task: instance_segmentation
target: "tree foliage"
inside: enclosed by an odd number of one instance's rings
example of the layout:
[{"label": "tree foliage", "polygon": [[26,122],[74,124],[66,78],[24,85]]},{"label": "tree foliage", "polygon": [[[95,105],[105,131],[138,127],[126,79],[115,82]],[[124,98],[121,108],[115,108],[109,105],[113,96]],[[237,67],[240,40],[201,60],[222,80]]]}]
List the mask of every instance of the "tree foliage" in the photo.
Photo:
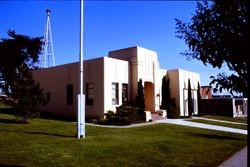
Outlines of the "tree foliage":
[{"label": "tree foliage", "polygon": [[142,83],[142,79],[141,78],[138,82],[137,87],[137,93],[135,106],[139,109],[138,111],[142,118],[142,119],[146,120],[144,119],[145,115],[145,111],[144,113],[145,109],[145,103],[144,88]]},{"label": "tree foliage", "polygon": [[162,79],[162,88],[161,86],[162,92],[162,97],[161,108],[163,109],[167,109],[169,107],[171,99],[170,98],[170,93],[169,82],[169,78],[166,76],[165,75]]},{"label": "tree foliage", "polygon": [[198,115],[201,115],[201,97],[200,88],[200,84],[198,81],[198,83],[197,86],[198,84],[197,89],[197,100],[198,108],[197,106],[198,110]]},{"label": "tree foliage", "polygon": [[248,85],[247,82],[247,54],[249,50],[249,19],[248,15],[249,7],[247,0],[230,0],[224,1],[218,0],[214,0],[207,2],[206,0],[202,2],[197,2],[197,8],[191,20],[191,23],[184,23],[176,18],[177,38],[184,39],[189,48],[183,54],[189,59],[196,59],[202,61],[205,65],[210,64],[215,68],[220,68],[225,65],[226,65],[231,72],[232,70],[232,74],[227,75],[224,73],[220,73],[217,77],[213,76],[211,84],[216,86],[216,90],[226,89],[232,93],[234,92],[238,93],[245,92]]},{"label": "tree foliage", "polygon": [[167,117],[170,118],[178,118],[180,117],[180,113],[176,108],[176,103],[174,98],[171,98],[170,87],[170,80],[168,76],[169,75],[167,75],[162,78],[162,96],[161,109],[163,109],[167,110]]},{"label": "tree foliage", "polygon": [[37,68],[39,55],[41,51],[42,42],[40,38],[32,38],[23,35],[17,34],[13,31],[8,31],[9,38],[5,38],[1,39],[0,44],[0,72],[2,76],[3,81],[1,87],[4,91],[8,97],[3,101],[12,107],[16,112],[18,119],[19,117],[22,121],[26,121],[30,117],[34,116],[37,111],[38,106],[44,103],[45,101],[44,97],[40,88],[39,84],[34,81],[32,77],[32,70]]},{"label": "tree foliage", "polygon": [[190,79],[188,79],[188,113],[190,117],[191,117],[194,112],[194,109],[193,106],[194,108],[193,103],[192,93]]}]

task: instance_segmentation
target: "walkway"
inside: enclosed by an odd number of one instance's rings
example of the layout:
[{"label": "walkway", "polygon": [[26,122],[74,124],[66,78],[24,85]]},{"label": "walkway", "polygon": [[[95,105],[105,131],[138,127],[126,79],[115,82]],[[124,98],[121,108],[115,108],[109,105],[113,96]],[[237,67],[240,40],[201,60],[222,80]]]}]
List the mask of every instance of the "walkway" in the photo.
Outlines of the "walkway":
[{"label": "walkway", "polygon": [[201,119],[210,121],[219,122],[228,123],[242,125],[246,125],[247,127],[247,124],[243,123],[229,121],[221,120],[214,119],[201,117],[194,117],[191,119]]},{"label": "walkway", "polygon": [[[163,120],[159,120],[155,122],[161,123],[165,123],[176,124],[181,125],[194,127],[207,129],[223,131],[227,132],[238,133],[247,135],[247,130],[238,129],[234,128],[224,127],[223,126],[211,125],[202,123],[198,123],[189,121],[185,121],[189,119],[165,119]],[[196,119],[201,119],[199,118],[193,118]],[[219,121],[217,120],[212,120],[215,121]],[[211,120],[210,118],[209,120]]]},{"label": "walkway", "polygon": [[245,147],[245,148],[234,154],[232,157],[225,161],[220,165],[217,167],[247,167],[247,147]]}]

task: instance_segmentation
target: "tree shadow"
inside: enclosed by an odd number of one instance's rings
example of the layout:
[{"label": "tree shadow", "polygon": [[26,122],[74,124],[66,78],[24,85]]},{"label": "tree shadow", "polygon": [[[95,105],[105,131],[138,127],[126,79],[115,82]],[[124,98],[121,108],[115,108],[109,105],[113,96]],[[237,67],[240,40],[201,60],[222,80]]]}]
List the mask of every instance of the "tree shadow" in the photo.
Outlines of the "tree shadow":
[{"label": "tree shadow", "polygon": [[241,141],[245,139],[241,139],[237,137],[231,136],[225,136],[214,134],[204,134],[189,132],[191,133],[186,133],[189,135],[196,137],[204,138],[209,139],[213,139],[228,140],[239,140]]},{"label": "tree shadow", "polygon": [[4,164],[0,164],[0,167],[24,167],[26,166],[18,165],[10,165]]},{"label": "tree shadow", "polygon": [[40,132],[31,132],[25,131],[11,130],[1,130],[0,128],[0,131],[5,132],[19,133],[24,134],[40,135],[52,136],[57,137],[63,137],[68,138],[71,137],[69,138],[74,137],[76,136],[71,135],[56,134],[54,133]]},{"label": "tree shadow", "polygon": [[14,119],[6,119],[0,118],[0,123],[9,124],[22,124],[20,122]]},{"label": "tree shadow", "polygon": [[11,108],[0,108],[0,113],[4,114],[13,115],[15,114],[14,110]]}]

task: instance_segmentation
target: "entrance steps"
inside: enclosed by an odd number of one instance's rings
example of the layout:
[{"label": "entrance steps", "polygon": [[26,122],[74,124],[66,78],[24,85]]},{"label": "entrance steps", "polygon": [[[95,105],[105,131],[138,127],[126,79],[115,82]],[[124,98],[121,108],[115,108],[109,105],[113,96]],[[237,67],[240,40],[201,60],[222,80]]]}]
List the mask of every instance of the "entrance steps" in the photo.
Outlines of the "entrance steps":
[{"label": "entrance steps", "polygon": [[146,119],[147,123],[149,121],[155,121],[165,119],[167,118],[167,115],[165,110],[160,110],[155,112],[145,111],[146,113]]}]

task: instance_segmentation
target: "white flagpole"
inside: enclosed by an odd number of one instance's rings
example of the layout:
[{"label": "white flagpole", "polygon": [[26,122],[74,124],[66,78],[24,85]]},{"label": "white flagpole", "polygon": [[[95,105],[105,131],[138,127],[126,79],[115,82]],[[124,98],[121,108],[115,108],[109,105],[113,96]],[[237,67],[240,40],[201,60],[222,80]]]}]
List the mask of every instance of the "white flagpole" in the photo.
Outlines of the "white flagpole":
[{"label": "white flagpole", "polygon": [[77,132],[77,137],[80,138],[85,138],[85,97],[83,93],[83,30],[83,12],[84,8],[83,7],[84,5],[83,0],[80,0],[80,61],[80,93],[78,96],[78,115]]}]

